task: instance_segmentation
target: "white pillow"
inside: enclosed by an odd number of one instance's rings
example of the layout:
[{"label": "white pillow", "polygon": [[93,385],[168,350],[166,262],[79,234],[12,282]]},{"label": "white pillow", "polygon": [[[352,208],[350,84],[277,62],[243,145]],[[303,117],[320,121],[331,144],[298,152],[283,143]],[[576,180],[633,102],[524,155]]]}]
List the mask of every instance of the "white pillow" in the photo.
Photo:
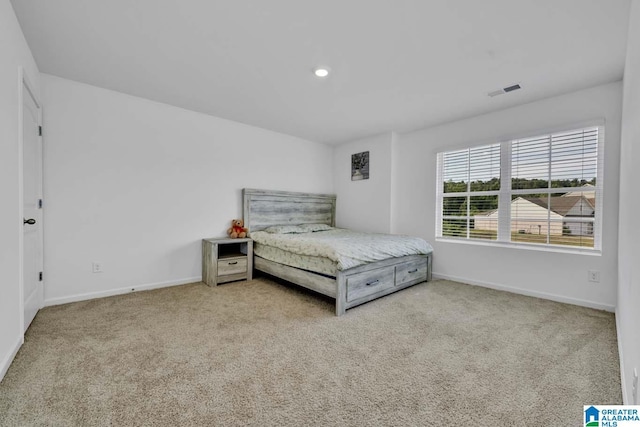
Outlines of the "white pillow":
[{"label": "white pillow", "polygon": [[319,224],[301,224],[299,227],[303,229],[308,232],[312,232],[325,231],[332,230],[335,228],[325,224],[317,223]]},{"label": "white pillow", "polygon": [[275,234],[290,234],[307,233],[308,231],[297,225],[275,225],[277,226],[272,226],[265,229],[264,231],[268,233]]}]

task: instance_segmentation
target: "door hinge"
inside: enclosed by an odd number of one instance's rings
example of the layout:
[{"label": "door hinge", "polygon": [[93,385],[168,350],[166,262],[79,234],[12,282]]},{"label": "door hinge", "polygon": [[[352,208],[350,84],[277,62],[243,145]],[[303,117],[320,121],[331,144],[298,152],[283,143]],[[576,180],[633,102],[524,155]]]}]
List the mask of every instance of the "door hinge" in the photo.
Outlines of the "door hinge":
[{"label": "door hinge", "polygon": [[43,272],[39,272],[39,281],[43,281]]},{"label": "door hinge", "polygon": [[38,126],[38,136],[42,136],[42,126]]},{"label": "door hinge", "polygon": [[38,208],[41,209],[42,209],[43,205],[43,201],[42,199],[38,199]]}]

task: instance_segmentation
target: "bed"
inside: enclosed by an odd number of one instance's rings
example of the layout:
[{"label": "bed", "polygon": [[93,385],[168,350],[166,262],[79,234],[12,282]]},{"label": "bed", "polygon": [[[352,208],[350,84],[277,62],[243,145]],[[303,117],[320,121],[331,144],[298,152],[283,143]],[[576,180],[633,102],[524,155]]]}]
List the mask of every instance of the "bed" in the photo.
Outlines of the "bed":
[{"label": "bed", "polygon": [[[348,261],[341,264],[336,262],[335,269],[326,271],[322,269],[297,265],[293,262],[278,262],[272,253],[268,255],[261,251],[260,244],[254,238],[254,252],[263,253],[264,257],[254,253],[254,269],[309,289],[335,299],[336,316],[340,316],[348,309],[417,284],[431,280],[432,252],[431,248],[427,243],[428,250],[423,253],[390,257],[357,265]],[[243,212],[245,225],[253,236],[274,226],[323,224],[335,228],[336,195],[248,189],[243,189]]]}]

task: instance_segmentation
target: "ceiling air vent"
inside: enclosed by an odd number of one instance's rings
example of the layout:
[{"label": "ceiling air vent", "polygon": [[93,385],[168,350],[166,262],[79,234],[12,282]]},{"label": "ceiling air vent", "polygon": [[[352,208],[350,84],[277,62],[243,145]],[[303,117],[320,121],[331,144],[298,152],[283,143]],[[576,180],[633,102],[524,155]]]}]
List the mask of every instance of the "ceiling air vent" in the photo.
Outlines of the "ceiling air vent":
[{"label": "ceiling air vent", "polygon": [[521,89],[521,87],[519,84],[515,84],[510,86],[500,89],[489,92],[488,95],[490,97],[494,97],[500,95],[517,90]]}]

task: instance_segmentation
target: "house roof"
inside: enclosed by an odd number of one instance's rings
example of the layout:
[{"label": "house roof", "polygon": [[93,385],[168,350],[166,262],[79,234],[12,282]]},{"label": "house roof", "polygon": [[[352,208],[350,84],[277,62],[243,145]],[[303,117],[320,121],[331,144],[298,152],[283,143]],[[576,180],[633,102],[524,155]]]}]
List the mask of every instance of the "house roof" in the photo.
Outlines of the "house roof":
[{"label": "house roof", "polygon": [[476,213],[474,216],[489,216],[494,213],[498,211],[498,209],[494,209],[489,211],[484,211]]},{"label": "house roof", "polygon": [[[582,196],[570,196],[564,195],[560,197],[551,197],[551,210],[555,213],[562,216],[567,216],[568,212],[583,198],[591,208],[595,209],[595,198],[589,198]],[[546,197],[539,198],[537,197],[522,197],[521,195],[520,199],[526,200],[546,209],[548,208],[548,201]],[[475,216],[490,216],[498,210],[493,208],[493,210],[476,213]],[[515,198],[512,203],[516,200]]]},{"label": "house roof", "polygon": [[[593,204],[590,203],[588,199],[582,196],[565,196],[561,197],[550,197],[551,205],[550,210],[562,216],[567,216],[568,212],[578,203],[583,199],[593,208]],[[542,198],[526,197],[522,197],[523,199],[531,202],[546,209],[548,208],[548,198],[544,197]]]},{"label": "house roof", "polygon": [[562,197],[579,196],[583,196],[587,198],[594,198],[595,196],[595,186],[591,184],[588,183],[581,186],[582,187],[577,187],[575,191],[571,191],[564,194]]}]

